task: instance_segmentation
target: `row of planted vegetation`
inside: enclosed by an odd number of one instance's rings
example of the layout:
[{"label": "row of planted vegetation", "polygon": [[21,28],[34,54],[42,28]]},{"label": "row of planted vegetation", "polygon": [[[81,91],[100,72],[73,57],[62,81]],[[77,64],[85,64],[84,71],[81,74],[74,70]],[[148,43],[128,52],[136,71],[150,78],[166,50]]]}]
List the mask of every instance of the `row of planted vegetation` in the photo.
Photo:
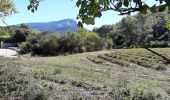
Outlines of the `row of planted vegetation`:
[{"label": "row of planted vegetation", "polygon": [[[168,58],[170,57],[166,55],[169,54],[169,50],[168,52],[167,49],[153,49],[154,52],[158,52],[160,54],[158,55],[156,55],[156,54],[149,51],[145,49],[123,49],[121,50],[115,50],[114,52],[102,54],[96,56],[90,57],[88,57],[89,60],[96,63],[101,64],[105,64],[103,63],[109,62],[123,66],[130,66],[130,63],[133,63],[147,68],[151,68],[157,70],[166,70],[166,69],[168,66],[169,62]],[[160,57],[160,55],[162,56],[166,58],[164,58]]]},{"label": "row of planted vegetation", "polygon": [[[46,58],[41,57],[23,58],[12,59],[6,58],[0,58],[0,67],[1,65],[0,74],[0,99],[5,100],[9,100],[13,99],[20,100],[54,100],[58,99],[65,100],[82,100],[86,99],[93,100],[97,99],[102,100],[106,99],[111,100],[169,100],[170,88],[169,89],[168,78],[167,81],[162,81],[166,79],[164,78],[158,81],[157,78],[152,80],[136,80],[132,81],[117,77],[113,76],[109,73],[103,73],[103,69],[99,69],[98,68],[99,72],[93,69],[95,66],[88,64],[88,62],[82,63],[82,56],[76,56],[74,55],[70,56],[50,57]],[[60,66],[60,62],[64,62],[68,65],[61,64]],[[92,66],[93,68],[89,68],[86,66]],[[122,53],[120,50],[116,53]],[[150,76],[154,73],[149,73]],[[74,60],[78,58],[78,61]],[[84,65],[87,68],[83,68]],[[130,51],[125,51],[128,53]],[[104,67],[109,67],[108,65]]]}]

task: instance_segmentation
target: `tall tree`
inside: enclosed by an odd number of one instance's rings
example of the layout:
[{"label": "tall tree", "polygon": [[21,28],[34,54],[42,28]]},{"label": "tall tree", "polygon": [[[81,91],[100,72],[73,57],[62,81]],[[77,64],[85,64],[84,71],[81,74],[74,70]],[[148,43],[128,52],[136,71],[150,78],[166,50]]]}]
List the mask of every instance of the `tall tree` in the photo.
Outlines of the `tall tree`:
[{"label": "tall tree", "polygon": [[109,33],[113,28],[111,25],[102,25],[102,26],[98,28],[95,28],[91,31],[96,32],[98,33],[100,37],[108,37]]}]

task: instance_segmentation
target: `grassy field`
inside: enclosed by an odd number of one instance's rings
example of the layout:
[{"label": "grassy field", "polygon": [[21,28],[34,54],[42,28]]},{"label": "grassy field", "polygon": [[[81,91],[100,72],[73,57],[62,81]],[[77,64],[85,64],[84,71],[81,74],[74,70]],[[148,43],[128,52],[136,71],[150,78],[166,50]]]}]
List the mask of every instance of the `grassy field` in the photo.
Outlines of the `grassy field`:
[{"label": "grassy field", "polygon": [[[33,57],[25,56],[17,58],[0,58],[0,100],[22,99],[27,100],[92,100],[155,100],[170,100],[170,65],[162,58],[145,49],[138,48],[140,49],[118,49],[107,51],[94,52],[78,54],[65,56],[49,57]],[[170,59],[170,48],[163,48],[161,49],[151,49],[156,52]]]}]

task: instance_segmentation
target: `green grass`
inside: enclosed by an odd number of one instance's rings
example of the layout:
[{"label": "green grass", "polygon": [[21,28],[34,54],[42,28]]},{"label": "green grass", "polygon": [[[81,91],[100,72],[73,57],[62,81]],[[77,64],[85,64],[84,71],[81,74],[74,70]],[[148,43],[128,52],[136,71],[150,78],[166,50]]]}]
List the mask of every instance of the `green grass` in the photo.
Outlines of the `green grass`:
[{"label": "green grass", "polygon": [[[30,99],[34,100],[38,99],[43,100],[53,99],[51,100],[62,99],[66,100],[69,99],[73,100],[76,99],[101,99],[134,100],[159,100],[167,98],[167,100],[170,98],[169,94],[170,78],[169,73],[170,71],[168,65],[166,65],[166,70],[163,71],[159,70],[157,71],[154,65],[162,65],[164,64],[162,59],[158,57],[151,54],[143,49],[114,49],[116,50],[107,51],[95,52],[79,54],[64,56],[50,57],[33,57],[7,58],[0,58],[0,99],[23,99],[25,100]],[[139,64],[132,60],[135,60],[139,58],[142,58],[138,60],[144,62],[144,61],[149,62],[150,66],[146,67],[147,65],[142,67],[137,65]],[[153,49],[168,56],[169,56],[170,52],[166,52],[170,49]],[[135,63],[136,65],[132,65],[131,63]]]}]

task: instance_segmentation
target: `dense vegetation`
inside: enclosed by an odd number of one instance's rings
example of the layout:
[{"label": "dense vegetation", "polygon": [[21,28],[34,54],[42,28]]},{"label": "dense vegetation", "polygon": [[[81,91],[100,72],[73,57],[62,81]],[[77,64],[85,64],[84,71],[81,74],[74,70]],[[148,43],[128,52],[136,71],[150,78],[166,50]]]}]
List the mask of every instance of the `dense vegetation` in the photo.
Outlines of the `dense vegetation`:
[{"label": "dense vegetation", "polygon": [[32,34],[27,37],[26,42],[21,43],[20,45],[21,49],[21,53],[25,53],[30,52],[34,55],[47,55],[45,56],[51,55],[68,54],[78,53],[95,51],[102,50],[108,48],[108,49],[111,48],[112,42],[108,42],[110,41],[108,39],[104,39],[98,36],[98,34],[89,31],[84,29],[80,29],[76,32],[69,32],[64,34],[66,35],[62,36],[57,35],[59,34],[51,33],[52,34],[44,32],[42,33]]},{"label": "dense vegetation", "polygon": [[[161,64],[162,59],[158,56],[159,57],[154,56],[151,59],[152,54],[144,49],[119,49],[107,51],[86,53],[65,56],[49,57],[31,57],[27,56],[18,58],[0,58],[0,99],[5,100],[17,99],[18,100],[54,100],[58,99],[65,100],[79,100],[83,99],[94,100],[96,99],[101,100],[169,100],[170,98],[170,70],[168,65],[165,70],[157,70],[145,66],[144,65],[140,66],[135,62],[131,62],[131,59],[136,60],[135,57],[136,57],[141,61],[145,61],[144,58],[150,58],[149,60],[154,61],[151,63]],[[167,57],[170,57],[169,49],[152,49],[155,51],[167,55]],[[101,56],[104,57],[106,56],[112,59],[112,60],[103,59]],[[128,54],[129,59],[128,61],[125,54]],[[120,63],[112,62],[119,60]],[[116,57],[109,57],[113,55],[114,53]],[[133,51],[134,55],[130,55]],[[124,62],[127,62],[127,66]],[[141,54],[142,56],[137,57]],[[118,59],[114,61],[113,59]]]},{"label": "dense vegetation", "polygon": [[112,45],[112,41],[109,39],[103,38],[101,37],[97,34],[93,32],[89,31],[85,29],[80,29],[76,32],[68,32],[61,36],[59,33],[51,32],[47,31],[45,32],[41,32],[34,30],[30,29],[27,25],[23,24],[20,25],[22,26],[13,26],[1,27],[0,32],[0,41],[3,41],[7,43],[16,43],[19,45],[22,54],[28,53],[32,53],[34,55],[43,55],[47,56],[50,55],[69,54],[85,52],[97,51],[105,49],[111,49]]},{"label": "dense vegetation", "polygon": [[44,56],[50,55],[69,54],[85,52],[93,51],[97,51],[106,49],[117,48],[128,48],[141,47],[150,48],[165,47],[169,47],[170,45],[170,32],[167,27],[168,27],[166,23],[169,23],[170,17],[170,16],[166,10],[165,12],[153,13],[149,13],[145,15],[141,14],[137,14],[133,16],[129,16],[125,17],[119,22],[115,24],[111,25],[104,25],[98,28],[94,28],[92,32],[85,29],[79,29],[78,31],[74,32],[68,32],[63,35],[64,36],[59,35],[59,33],[49,32],[39,32],[31,29],[26,25],[22,24],[21,26],[15,26],[1,27],[0,30],[0,40],[6,42],[11,42],[15,43],[20,44],[21,52],[22,53],[30,53],[37,55],[46,55]]},{"label": "dense vegetation", "polygon": [[166,10],[165,12],[157,13],[149,13],[145,15],[141,14],[136,14],[138,15],[124,17],[121,21],[115,24],[111,25],[104,25],[99,28],[94,28],[93,31],[98,33],[99,35],[99,36],[107,38],[112,38],[114,44],[113,47],[114,48],[141,47],[169,47],[170,36],[170,32],[167,28],[166,23],[168,23],[170,19],[170,16]]},{"label": "dense vegetation", "polygon": [[0,27],[0,41],[2,41],[6,43],[20,43],[26,41],[26,37],[30,34],[37,33],[38,31],[31,29],[26,25],[24,24],[19,25],[21,26],[13,26],[15,25],[12,26]]}]

